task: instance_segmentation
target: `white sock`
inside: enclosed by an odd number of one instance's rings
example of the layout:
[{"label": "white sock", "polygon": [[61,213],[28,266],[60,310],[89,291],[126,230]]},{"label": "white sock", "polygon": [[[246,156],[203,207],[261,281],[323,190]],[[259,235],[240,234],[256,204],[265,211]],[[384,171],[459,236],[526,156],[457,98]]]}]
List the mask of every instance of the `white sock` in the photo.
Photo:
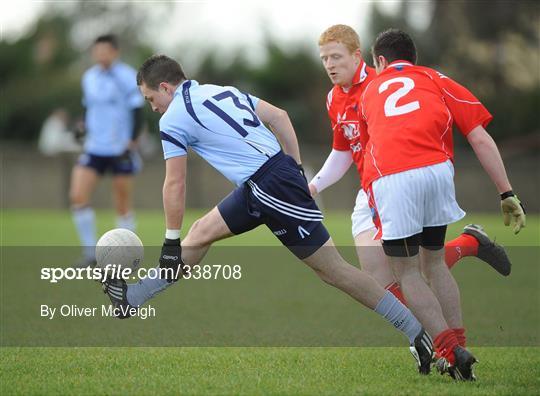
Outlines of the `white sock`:
[{"label": "white sock", "polygon": [[[158,278],[152,279],[147,276],[140,280],[136,283],[132,284],[128,284],[127,297],[129,304],[136,307],[140,306],[160,292],[164,290],[174,283],[170,283],[165,279]],[[157,269],[156,273],[159,273],[159,266],[155,269]]]},{"label": "white sock", "polygon": [[73,220],[75,224],[81,244],[83,247],[83,254],[90,259],[95,257],[96,236],[95,213],[91,207],[87,206],[82,208],[74,208],[72,211]]},{"label": "white sock", "polygon": [[129,212],[124,215],[118,216],[117,215],[116,222],[117,228],[124,228],[129,230],[135,232],[136,228],[136,225],[134,212]]},{"label": "white sock", "polygon": [[388,321],[396,328],[402,332],[408,337],[412,346],[416,337],[420,332],[422,328],[421,324],[419,322],[409,309],[404,305],[388,290],[375,307],[375,311],[385,318]]}]

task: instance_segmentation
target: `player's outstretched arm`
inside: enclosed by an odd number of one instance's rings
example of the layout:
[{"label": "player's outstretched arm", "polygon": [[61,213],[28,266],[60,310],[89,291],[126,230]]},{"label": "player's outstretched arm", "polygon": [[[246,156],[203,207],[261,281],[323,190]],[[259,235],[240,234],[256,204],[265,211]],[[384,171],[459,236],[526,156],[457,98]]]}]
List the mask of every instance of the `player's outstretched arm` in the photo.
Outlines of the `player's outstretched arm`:
[{"label": "player's outstretched arm", "polygon": [[476,126],[467,136],[467,138],[484,169],[488,174],[495,185],[501,197],[501,206],[504,218],[505,225],[509,226],[512,218],[514,219],[514,233],[518,233],[525,226],[526,222],[525,214],[522,206],[518,198],[514,195],[499,151],[496,144],[492,138],[482,126]]},{"label": "player's outstretched arm", "polygon": [[166,228],[170,230],[180,230],[182,225],[183,217],[185,209],[185,185],[187,165],[187,155],[182,156],[173,157],[166,160],[166,174],[163,189],[163,202],[166,224]]},{"label": "player's outstretched arm", "polygon": [[301,164],[300,152],[296,134],[290,119],[286,111],[275,106],[263,100],[260,99],[256,107],[256,113],[260,120],[269,126],[281,144],[284,152],[295,159],[298,164]]},{"label": "player's outstretched arm", "polygon": [[341,179],[350,167],[353,161],[351,150],[342,151],[333,149],[327,158],[322,168],[309,183],[309,187],[312,197],[321,192],[326,188],[332,185]]},{"label": "player's outstretched arm", "polygon": [[163,189],[163,203],[166,222],[166,229],[165,238],[159,261],[161,269],[167,269],[168,273],[165,275],[168,283],[176,282],[180,278],[182,270],[182,250],[180,236],[180,231],[183,219],[185,208],[185,183],[187,163],[187,155],[172,157],[166,160],[166,174]]}]

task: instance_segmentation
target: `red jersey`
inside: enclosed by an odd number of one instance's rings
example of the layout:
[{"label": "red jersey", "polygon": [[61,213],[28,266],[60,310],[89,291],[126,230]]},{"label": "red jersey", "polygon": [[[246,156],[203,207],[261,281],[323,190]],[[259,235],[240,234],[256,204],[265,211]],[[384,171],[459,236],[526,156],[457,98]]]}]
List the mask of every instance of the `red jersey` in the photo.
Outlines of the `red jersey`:
[{"label": "red jersey", "polygon": [[333,149],[341,151],[346,151],[351,150],[353,159],[356,164],[360,177],[362,173],[363,160],[363,148],[368,139],[365,130],[360,128],[359,117],[359,104],[362,93],[366,87],[376,76],[375,69],[368,66],[362,61],[358,67],[353,79],[353,84],[346,92],[340,85],[335,85],[328,94],[326,103],[333,133]]},{"label": "red jersey", "polygon": [[368,142],[365,149],[365,159],[362,183],[366,189],[372,181],[383,176],[412,169],[431,165],[453,159],[453,150],[452,127],[455,122],[463,135],[467,135],[478,125],[485,127],[493,117],[474,95],[464,87],[449,78],[434,70],[426,67],[416,66],[404,61],[395,61],[365,88],[360,105],[363,120],[367,125]]}]

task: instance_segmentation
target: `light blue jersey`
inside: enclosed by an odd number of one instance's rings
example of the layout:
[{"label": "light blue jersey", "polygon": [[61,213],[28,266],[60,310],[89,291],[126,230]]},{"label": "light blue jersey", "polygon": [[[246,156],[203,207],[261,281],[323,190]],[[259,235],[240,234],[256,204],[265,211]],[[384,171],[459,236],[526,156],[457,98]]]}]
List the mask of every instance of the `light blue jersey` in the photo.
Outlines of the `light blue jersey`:
[{"label": "light blue jersey", "polygon": [[233,87],[225,87],[213,85],[200,85],[194,80],[186,80],[178,87],[172,101],[160,121],[160,130],[165,159],[186,155],[189,146],[234,184],[240,185],[246,181],[271,157],[280,151],[281,147],[275,136],[260,120],[254,112],[259,99],[244,93]]},{"label": "light blue jersey", "polygon": [[116,62],[107,70],[98,65],[93,66],[85,72],[82,79],[83,103],[86,109],[85,125],[87,133],[84,149],[87,153],[104,156],[113,156],[123,154],[131,140],[134,126],[133,109],[144,106],[144,100],[139,91],[136,81],[136,71],[126,63]]}]

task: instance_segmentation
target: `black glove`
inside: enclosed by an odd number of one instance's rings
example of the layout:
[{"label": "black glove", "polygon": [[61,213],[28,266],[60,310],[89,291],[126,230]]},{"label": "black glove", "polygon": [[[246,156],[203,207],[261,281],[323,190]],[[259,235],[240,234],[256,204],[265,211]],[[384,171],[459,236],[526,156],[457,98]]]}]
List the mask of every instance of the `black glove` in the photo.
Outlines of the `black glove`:
[{"label": "black glove", "polygon": [[180,242],[180,239],[165,239],[161,252],[160,258],[159,260],[160,268],[172,269],[173,274],[169,269],[166,274],[167,280],[170,284],[177,281],[182,277],[182,272],[184,264],[181,257],[182,250]]}]

